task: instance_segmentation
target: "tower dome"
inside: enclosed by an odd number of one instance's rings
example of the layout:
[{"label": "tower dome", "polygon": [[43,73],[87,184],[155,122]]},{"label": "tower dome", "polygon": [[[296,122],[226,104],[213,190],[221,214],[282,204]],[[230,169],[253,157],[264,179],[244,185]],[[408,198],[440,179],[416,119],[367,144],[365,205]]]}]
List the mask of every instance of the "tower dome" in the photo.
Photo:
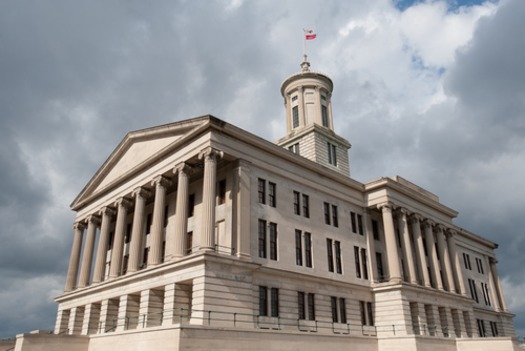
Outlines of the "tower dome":
[{"label": "tower dome", "polygon": [[349,175],[348,149],[352,146],[347,140],[335,134],[334,129],[332,113],[331,97],[333,89],[333,82],[327,75],[310,70],[310,64],[305,54],[301,66],[302,70],[284,80],[281,86],[281,93],[284,99],[286,113],[287,135],[276,143],[287,148],[291,151],[343,174]]}]

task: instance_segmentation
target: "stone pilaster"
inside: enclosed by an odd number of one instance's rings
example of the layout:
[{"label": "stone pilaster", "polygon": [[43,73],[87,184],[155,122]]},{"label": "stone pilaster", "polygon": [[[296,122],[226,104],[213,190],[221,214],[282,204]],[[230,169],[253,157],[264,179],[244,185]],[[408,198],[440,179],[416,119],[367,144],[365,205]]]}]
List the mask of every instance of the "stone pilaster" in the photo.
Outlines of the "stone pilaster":
[{"label": "stone pilaster", "polygon": [[68,268],[65,289],[66,292],[72,291],[76,287],[79,264],[82,245],[83,234],[85,226],[83,223],[78,222],[74,224],[74,235]]},{"label": "stone pilaster", "polygon": [[500,309],[504,311],[508,311],[501,284],[497,270],[496,266],[497,262],[494,258],[489,260],[490,266],[490,272],[492,273],[492,277],[494,282],[494,288],[496,291],[498,299]]},{"label": "stone pilaster", "polygon": [[83,306],[75,307],[71,309],[68,328],[69,330],[69,334],[74,335],[80,335],[82,331],[82,327],[84,319],[84,308]]},{"label": "stone pilaster", "polygon": [[97,333],[99,318],[100,320],[100,315],[101,305],[99,304],[89,304],[85,306],[84,318],[81,335],[88,335]]},{"label": "stone pilaster", "polygon": [[100,322],[99,329],[98,333],[114,332],[117,326],[118,322],[119,298],[114,299],[107,299],[102,301],[101,306]]},{"label": "stone pilaster", "polygon": [[421,282],[424,286],[429,287],[431,286],[430,278],[428,272],[426,259],[423,241],[420,224],[421,218],[418,214],[413,214],[410,218],[410,222],[412,230],[414,237],[414,242],[416,247],[415,251],[416,253],[417,262],[419,269]]},{"label": "stone pilaster", "polygon": [[202,204],[202,214],[201,241],[201,250],[208,251],[215,250],[215,212],[216,190],[216,183],[217,161],[223,156],[223,152],[211,147],[208,147],[199,153],[199,159],[204,159],[203,199]]},{"label": "stone pilaster", "polygon": [[401,282],[401,273],[399,261],[399,255],[395,231],[393,219],[392,214],[392,204],[385,204],[379,206],[382,212],[383,223],[384,227],[386,249],[390,282]]},{"label": "stone pilaster", "polygon": [[415,261],[413,256],[412,241],[410,240],[410,236],[407,217],[408,213],[407,209],[400,209],[398,219],[398,225],[400,229],[402,236],[402,242],[403,256],[405,260],[406,265],[408,269],[408,281],[413,284],[417,284],[417,278],[416,269],[414,263]]},{"label": "stone pilaster", "polygon": [[162,255],[163,237],[164,227],[164,219],[167,187],[172,184],[169,179],[163,176],[158,176],[151,183],[155,188],[155,197],[153,213],[153,217],[150,238],[151,241],[150,246],[150,253],[148,259],[148,266],[153,265],[157,265],[161,263],[163,258]]},{"label": "stone pilaster", "polygon": [[236,256],[242,259],[250,259],[250,221],[251,217],[250,202],[250,193],[251,189],[250,184],[251,181],[249,165],[246,161],[240,160],[239,159],[238,164],[234,170],[233,178],[233,212],[234,234],[237,252]]},{"label": "stone pilaster", "polygon": [[143,244],[145,209],[146,199],[151,195],[151,191],[139,187],[133,191],[132,195],[135,199],[135,207],[133,219],[131,241],[130,246],[128,267],[127,271],[128,273],[135,272],[139,269],[141,263],[140,260]]},{"label": "stone pilaster", "polygon": [[444,232],[445,228],[441,225],[437,225],[435,228],[435,233],[436,233],[439,255],[441,258],[441,267],[442,269],[444,282],[443,283],[446,287],[449,292],[455,292],[455,287],[449,252],[448,245],[447,246]]},{"label": "stone pilaster", "polygon": [[68,309],[66,310],[58,310],[57,315],[57,317],[55,325],[54,334],[67,334],[68,332],[69,324],[70,310]]},{"label": "stone pilaster", "polygon": [[89,278],[90,280],[92,261],[97,227],[100,223],[99,217],[91,215],[87,218],[88,225],[85,245],[83,254],[78,287],[85,287],[89,285]]},{"label": "stone pilaster", "polygon": [[102,217],[99,240],[98,245],[95,265],[93,277],[93,283],[98,283],[104,280],[106,265],[106,261],[108,246],[111,220],[115,215],[115,211],[108,207],[104,207],[100,213]]},{"label": "stone pilaster", "polygon": [[427,250],[429,256],[430,262],[430,269],[431,277],[432,281],[436,284],[436,288],[443,290],[443,288],[439,266],[439,262],[437,256],[435,241],[433,233],[433,227],[434,223],[429,220],[425,220],[424,224],[425,238]]},{"label": "stone pilaster", "polygon": [[[175,229],[173,241],[173,254],[174,258],[178,259],[186,255],[190,248],[186,248],[187,223],[188,219],[188,209],[189,187],[189,177],[193,171],[186,163],[181,163],[176,166],[173,171],[178,177],[176,205],[175,222]],[[172,243],[167,241],[167,247],[172,244]]]},{"label": "stone pilaster", "polygon": [[164,303],[164,291],[160,289],[149,289],[147,290],[141,291],[140,300],[139,315],[140,315],[138,328],[144,328],[154,326],[159,326],[162,324]]},{"label": "stone pilaster", "polygon": [[116,225],[115,230],[114,239],[111,256],[110,269],[110,273],[109,277],[114,278],[118,277],[121,273],[122,269],[122,261],[124,245],[124,238],[126,229],[126,225],[128,210],[132,208],[132,203],[128,200],[124,198],[121,198],[116,201],[117,213]]}]

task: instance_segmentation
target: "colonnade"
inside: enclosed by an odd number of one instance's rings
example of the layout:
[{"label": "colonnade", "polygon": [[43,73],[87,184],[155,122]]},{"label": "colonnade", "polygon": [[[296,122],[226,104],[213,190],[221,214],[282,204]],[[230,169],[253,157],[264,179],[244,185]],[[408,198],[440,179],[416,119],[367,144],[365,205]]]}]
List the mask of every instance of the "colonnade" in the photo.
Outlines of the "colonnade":
[{"label": "colonnade", "polygon": [[[389,202],[378,206],[382,216],[389,275],[388,280],[392,282],[400,282],[404,280],[413,284],[418,284],[460,294],[466,294],[460,262],[456,247],[455,237],[457,232],[422,216],[416,213],[411,213],[403,208],[398,208]],[[399,246],[394,222],[396,216],[401,244]]]},{"label": "colonnade", "polygon": [[[135,272],[140,269],[145,219],[146,200],[154,195],[149,251],[147,265],[155,266],[166,260],[179,259],[187,253],[186,242],[188,213],[189,179],[193,169],[183,161],[172,169],[172,173],[177,176],[177,190],[175,224],[175,231],[166,233],[165,254],[163,258],[163,235],[167,189],[172,185],[172,179],[164,174],[156,176],[150,183],[138,187],[126,195],[88,215],[74,224],[74,238],[68,268],[65,291],[71,291],[77,287],[81,288],[89,286],[93,259],[96,255],[92,283],[103,282],[106,268],[106,255],[108,248],[111,222],[115,220],[115,230],[110,262],[109,279],[115,278],[121,275],[121,271],[128,213],[133,210],[129,256],[127,272]],[[215,210],[217,162],[223,156],[223,152],[211,147],[207,147],[199,153],[198,157],[204,161],[203,191],[201,221],[200,248],[207,251],[215,249]],[[100,227],[98,245],[95,253],[96,229]],[[84,232],[86,237],[82,248]]]}]

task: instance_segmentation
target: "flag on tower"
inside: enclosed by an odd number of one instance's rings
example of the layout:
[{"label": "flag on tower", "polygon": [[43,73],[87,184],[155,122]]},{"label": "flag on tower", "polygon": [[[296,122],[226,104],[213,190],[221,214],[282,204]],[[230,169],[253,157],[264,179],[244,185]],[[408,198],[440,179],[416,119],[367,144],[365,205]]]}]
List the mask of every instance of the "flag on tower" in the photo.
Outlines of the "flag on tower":
[{"label": "flag on tower", "polygon": [[305,36],[305,40],[312,40],[316,38],[316,34],[312,31],[314,30],[309,29],[305,29],[304,32]]}]

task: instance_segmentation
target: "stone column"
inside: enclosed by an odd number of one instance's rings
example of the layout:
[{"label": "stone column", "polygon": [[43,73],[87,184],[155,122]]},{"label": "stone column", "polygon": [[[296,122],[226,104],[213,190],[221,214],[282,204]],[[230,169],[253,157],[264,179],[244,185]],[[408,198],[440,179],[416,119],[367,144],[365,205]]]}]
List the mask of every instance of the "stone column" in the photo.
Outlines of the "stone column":
[{"label": "stone column", "polygon": [[441,225],[437,225],[435,228],[435,232],[436,234],[439,253],[441,260],[441,267],[443,274],[444,283],[442,284],[446,285],[447,290],[451,292],[455,292],[455,287],[452,275],[452,271],[448,247],[445,241],[444,227]]},{"label": "stone column", "polygon": [[398,219],[398,225],[401,231],[402,235],[402,242],[403,254],[408,269],[408,273],[409,277],[408,281],[413,284],[417,284],[417,276],[415,267],[414,263],[415,261],[413,256],[412,243],[410,239],[410,235],[409,231],[407,218],[408,212],[406,209],[400,209]]},{"label": "stone column", "polygon": [[174,174],[178,175],[175,221],[175,229],[173,245],[173,254],[175,259],[179,259],[187,254],[186,241],[187,230],[188,212],[189,184],[189,177],[192,171],[191,167],[184,163],[179,163],[173,170]]},{"label": "stone column", "polygon": [[462,272],[461,263],[460,259],[458,255],[455,240],[457,233],[453,230],[447,230],[448,238],[447,242],[449,247],[449,254],[451,259],[452,265],[452,270],[457,289],[457,293],[467,296],[467,292],[465,286]]},{"label": "stone column", "polygon": [[93,277],[93,283],[98,283],[104,280],[106,265],[106,260],[108,247],[110,226],[111,224],[111,220],[115,215],[116,212],[112,209],[108,207],[104,207],[100,212],[102,220],[98,245],[95,265]]},{"label": "stone column", "polygon": [[216,182],[217,160],[223,156],[223,152],[211,147],[208,147],[199,153],[199,159],[204,159],[203,199],[202,204],[202,214],[201,241],[201,250],[208,251],[215,250],[215,212],[216,190]]},{"label": "stone column", "polygon": [[410,219],[412,230],[414,236],[414,240],[416,247],[415,253],[416,251],[417,262],[419,266],[419,269],[421,281],[424,286],[429,287],[431,286],[427,265],[423,242],[420,224],[421,217],[417,214],[413,214]]},{"label": "stone column", "polygon": [[150,238],[150,252],[148,258],[148,266],[153,265],[157,265],[161,263],[163,258],[162,256],[163,236],[165,208],[167,187],[171,185],[171,181],[167,178],[163,176],[157,176],[151,183],[155,188],[155,199],[154,204],[152,224]]},{"label": "stone column", "polygon": [[[318,115],[319,121],[321,126],[323,126],[322,119],[322,103],[320,90],[320,86],[315,86],[314,88],[315,92],[314,96],[316,108],[316,114]],[[328,120],[328,126],[326,127],[330,127],[329,122]]]},{"label": "stone column", "polygon": [[90,215],[87,220],[88,224],[86,239],[84,250],[82,258],[82,262],[79,279],[78,287],[85,287],[89,285],[89,281],[91,273],[91,269],[93,256],[94,246],[96,234],[96,229],[100,222],[99,218],[93,215]]},{"label": "stone column", "polygon": [[78,270],[82,243],[83,234],[85,226],[82,222],[78,222],[74,224],[74,235],[68,268],[65,289],[66,292],[72,291],[76,287]]},{"label": "stone column", "polygon": [[132,208],[132,203],[128,200],[124,198],[120,198],[116,201],[117,211],[117,215],[114,239],[111,256],[110,268],[110,272],[109,277],[114,278],[118,277],[121,273],[122,259],[123,255],[124,243],[124,238],[126,229],[126,225],[128,210]]},{"label": "stone column", "polygon": [[[307,125],[306,124],[306,114],[305,110],[304,97],[303,88],[304,87],[300,86],[297,91],[298,93],[298,109],[299,127]],[[293,120],[292,122],[292,130],[293,128]],[[293,117],[293,112],[292,115]]]},{"label": "stone column", "polygon": [[141,263],[140,260],[142,250],[144,227],[145,208],[146,200],[151,194],[149,190],[139,187],[133,191],[132,195],[135,199],[135,208],[133,218],[132,231],[129,255],[129,260],[127,272],[129,273],[138,271]]},{"label": "stone column", "polygon": [[366,241],[368,252],[368,261],[369,273],[371,282],[378,282],[379,280],[377,274],[376,249],[375,251],[375,240],[373,235],[373,231],[371,227],[371,221],[370,217],[369,210],[365,209],[363,213],[363,220],[365,225],[365,229]]},{"label": "stone column", "polygon": [[441,290],[443,289],[439,267],[439,262],[437,256],[436,247],[433,232],[433,227],[434,223],[429,220],[425,220],[424,223],[425,238],[427,250],[429,256],[430,262],[430,269],[431,277],[432,281],[436,283],[436,287]]},{"label": "stone column", "polygon": [[500,279],[496,268],[497,260],[493,258],[489,258],[490,268],[490,272],[492,273],[492,277],[494,282],[494,288],[497,294],[499,305],[501,309],[502,310],[507,312],[508,310],[505,299],[504,297]]},{"label": "stone column", "polygon": [[234,239],[235,243],[236,241],[237,257],[248,260],[251,256],[250,251],[250,224],[251,214],[250,203],[251,181],[249,163],[243,160],[238,160],[238,164],[234,170],[233,191],[233,207]]},{"label": "stone column", "polygon": [[393,219],[392,214],[392,204],[385,204],[378,207],[382,210],[383,226],[384,224],[385,240],[387,257],[389,273],[389,281],[398,283],[401,282],[401,274],[399,260],[399,255]]}]

